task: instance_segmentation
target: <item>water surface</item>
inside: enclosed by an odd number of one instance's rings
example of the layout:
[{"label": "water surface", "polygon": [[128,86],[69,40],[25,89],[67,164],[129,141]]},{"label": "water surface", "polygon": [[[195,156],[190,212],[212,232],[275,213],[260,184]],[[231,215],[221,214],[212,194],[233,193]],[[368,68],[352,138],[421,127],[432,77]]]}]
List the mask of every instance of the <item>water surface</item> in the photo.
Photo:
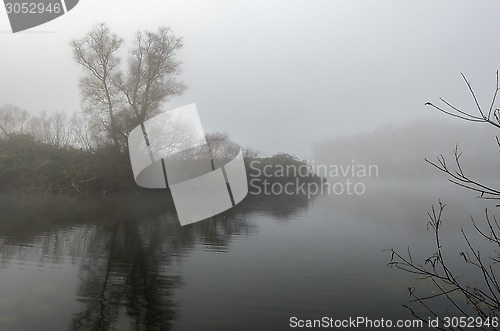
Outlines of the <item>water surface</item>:
[{"label": "water surface", "polygon": [[97,197],[37,196],[1,196],[0,204],[0,330],[288,330],[290,317],[309,319],[327,316],[339,319],[359,316],[390,319],[411,318],[411,314],[400,305],[408,301],[408,286],[414,286],[424,293],[431,290],[430,285],[408,274],[388,267],[390,255],[385,249],[395,248],[403,252],[411,246],[414,258],[423,260],[435,251],[432,233],[426,230],[426,212],[441,197],[447,204],[443,228],[444,249],[450,261],[466,277],[475,277],[460,261],[458,254],[463,247],[460,229],[474,233],[468,217],[472,213],[480,220],[487,202],[477,201],[472,193],[460,191],[444,183],[399,181],[393,184],[370,183],[364,196],[318,196],[310,200],[299,197],[248,197],[236,208],[208,220],[184,227],[179,226],[169,195],[161,193],[136,193]]}]

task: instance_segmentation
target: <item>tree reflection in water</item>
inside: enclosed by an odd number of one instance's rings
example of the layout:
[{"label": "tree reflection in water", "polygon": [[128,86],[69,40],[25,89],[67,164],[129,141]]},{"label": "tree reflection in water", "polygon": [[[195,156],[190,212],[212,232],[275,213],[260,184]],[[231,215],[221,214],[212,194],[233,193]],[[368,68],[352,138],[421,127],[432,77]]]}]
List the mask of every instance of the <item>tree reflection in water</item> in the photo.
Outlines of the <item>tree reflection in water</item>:
[{"label": "tree reflection in water", "polygon": [[[64,263],[64,257],[71,257],[80,263],[77,296],[82,305],[82,310],[73,316],[70,327],[74,330],[100,330],[123,329],[146,330],[168,330],[172,321],[180,316],[173,295],[173,289],[183,285],[181,276],[173,274],[169,267],[173,258],[180,256],[180,260],[198,245],[203,245],[204,249],[226,251],[233,237],[257,235],[257,225],[248,221],[251,213],[270,213],[284,220],[301,209],[307,207],[307,200],[295,197],[260,198],[251,196],[235,208],[207,220],[183,227],[179,225],[171,200],[163,194],[150,194],[132,194],[103,198],[70,199],[63,197],[42,198],[38,197],[11,201],[5,197],[0,197],[0,205],[7,203],[11,206],[8,215],[1,215],[0,230],[0,248],[3,262],[14,259],[37,259],[41,262]],[[19,208],[11,207],[18,202]],[[26,222],[34,225],[26,227]],[[33,208],[26,208],[30,203]]]},{"label": "tree reflection in water", "polygon": [[136,330],[168,329],[170,321],[176,317],[174,305],[171,299],[171,290],[180,284],[180,278],[168,275],[165,269],[168,259],[163,258],[170,255],[168,246],[161,244],[162,222],[154,223],[143,226],[136,218],[117,222],[109,228],[96,231],[91,240],[90,249],[82,260],[80,271],[81,284],[78,291],[78,295],[86,305],[86,309],[74,317],[72,324],[74,330],[107,330],[117,323],[123,313],[131,319]]}]

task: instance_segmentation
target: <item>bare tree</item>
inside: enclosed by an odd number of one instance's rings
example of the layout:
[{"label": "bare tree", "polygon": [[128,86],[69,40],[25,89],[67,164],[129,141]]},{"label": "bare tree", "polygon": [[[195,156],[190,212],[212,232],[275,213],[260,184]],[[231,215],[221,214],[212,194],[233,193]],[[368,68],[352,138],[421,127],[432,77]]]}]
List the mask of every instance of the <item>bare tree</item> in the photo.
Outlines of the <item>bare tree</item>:
[{"label": "bare tree", "polygon": [[16,135],[28,135],[42,143],[48,144],[59,147],[66,147],[74,145],[74,132],[69,123],[67,114],[63,112],[59,112],[49,113],[44,111],[37,115],[32,115],[25,110],[12,105],[0,107],[0,137],[10,138]]},{"label": "bare tree", "polygon": [[14,134],[19,133],[24,133],[25,129],[29,116],[28,112],[18,107],[11,105],[7,105],[0,108],[0,137],[3,136],[8,137]]},{"label": "bare tree", "polygon": [[74,147],[76,142],[75,132],[66,113],[62,112],[55,112],[50,114],[45,111],[36,116],[30,116],[26,125],[28,129],[26,132],[36,140],[42,143],[58,147]]},{"label": "bare tree", "polygon": [[136,38],[134,46],[130,53],[128,64],[128,75],[121,75],[119,86],[126,98],[126,101],[133,111],[133,114],[126,114],[127,117],[133,117],[129,124],[132,128],[142,123],[160,112],[160,108],[171,96],[179,94],[185,90],[185,86],[177,80],[176,76],[180,73],[180,62],[175,59],[176,51],[182,47],[182,38],[176,38],[168,27],[160,27],[157,33],[149,32],[138,32]]},{"label": "bare tree", "polygon": [[133,48],[131,49],[127,67],[124,72],[120,66],[120,59],[117,54],[123,42],[121,38],[111,32],[105,23],[98,25],[83,38],[78,40],[73,40],[71,44],[76,61],[86,69],[87,75],[81,80],[80,85],[84,109],[105,129],[113,143],[119,149],[126,147],[128,131],[159,113],[163,104],[172,96],[182,93],[185,87],[176,77],[180,72],[180,62],[175,59],[176,51],[182,47],[182,39],[175,37],[169,28],[163,27],[159,28],[158,32],[138,32]]},{"label": "bare tree", "polygon": [[106,143],[107,138],[106,131],[96,120],[87,114],[79,112],[74,112],[70,119],[70,125],[72,129],[74,136],[74,147],[84,149],[91,151],[95,151],[102,148]]},{"label": "bare tree", "polygon": [[243,154],[243,158],[246,160],[250,160],[259,156],[259,151],[256,150],[252,148],[248,147],[244,147],[242,150]]},{"label": "bare tree", "polygon": [[[481,318],[481,323],[473,322],[474,327],[484,329],[498,329],[498,323],[492,323],[493,319],[498,322],[500,307],[500,286],[497,279],[500,242],[500,225],[495,216],[489,210],[485,210],[485,221],[482,227],[471,217],[474,228],[481,237],[485,238],[490,245],[489,252],[485,253],[476,249],[466,232],[462,228],[462,233],[464,240],[464,250],[457,253],[463,258],[464,262],[476,268],[478,276],[473,283],[462,279],[449,265],[443,254],[443,243],[440,236],[444,206],[440,200],[438,209],[433,206],[429,216],[428,226],[433,230],[435,238],[436,252],[421,264],[413,259],[410,250],[405,255],[391,249],[391,260],[389,265],[416,275],[421,279],[431,280],[435,290],[432,295],[426,296],[417,295],[415,288],[410,287],[409,291],[411,298],[410,302],[418,303],[432,315],[440,319],[443,325],[443,317],[439,315],[431,305],[431,301],[444,299],[454,311],[470,321],[477,317]],[[451,182],[459,186],[478,193],[480,198],[489,200],[500,201],[500,189],[490,184],[483,183],[469,175],[462,166],[461,161],[462,154],[456,146],[454,155],[453,165],[449,165],[443,155],[438,156],[437,161],[425,160],[431,165],[446,174]],[[481,107],[474,91],[466,77],[462,75],[477,108],[477,114],[460,109],[449,102],[441,98],[442,107],[429,102],[425,104],[446,114],[466,121],[489,124],[500,130],[500,111],[496,106],[497,95],[500,90],[498,70],[496,77],[496,87],[491,101],[487,110]],[[415,316],[424,320],[410,305],[404,305]],[[464,325],[459,323],[447,329],[465,329]],[[498,135],[495,143],[500,147]],[[489,321],[487,326],[483,321]]]},{"label": "bare tree", "polygon": [[94,27],[84,38],[77,40],[73,40],[71,43],[75,60],[87,70],[87,75],[81,79],[80,86],[84,110],[93,116],[108,132],[116,148],[120,148],[119,133],[116,113],[122,101],[119,89],[115,83],[120,72],[119,64],[120,60],[116,54],[122,44],[122,39],[115,34],[111,33],[109,28],[103,23]]},{"label": "bare tree", "polygon": [[116,112],[120,105],[121,98],[119,89],[116,85],[116,80],[120,72],[119,64],[120,60],[116,53],[121,47],[123,40],[115,34],[112,34],[106,24],[102,23],[94,27],[84,38],[72,41],[73,55],[76,61],[87,70],[87,75],[80,80],[80,88],[84,110],[90,114],[106,128],[116,148],[120,148],[118,125],[116,117]]},{"label": "bare tree", "polygon": [[239,150],[239,146],[232,143],[227,133],[218,131],[206,134],[206,140],[210,150],[211,157],[217,159],[225,159],[234,157]]},{"label": "bare tree", "polygon": [[[237,155],[240,150],[240,146],[231,141],[230,135],[227,132],[215,131],[206,134],[206,140],[210,150],[210,154],[212,158],[221,159],[232,159]],[[253,149],[245,147],[241,147],[242,154],[244,159],[249,159],[257,157],[259,154],[259,152]]]}]

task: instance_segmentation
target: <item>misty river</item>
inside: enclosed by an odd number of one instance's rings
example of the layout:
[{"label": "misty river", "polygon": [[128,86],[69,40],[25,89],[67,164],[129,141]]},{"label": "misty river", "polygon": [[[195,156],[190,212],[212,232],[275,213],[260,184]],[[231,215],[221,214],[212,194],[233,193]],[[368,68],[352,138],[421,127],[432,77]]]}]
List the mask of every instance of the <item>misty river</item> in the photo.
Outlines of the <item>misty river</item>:
[{"label": "misty river", "polygon": [[[359,316],[397,320],[412,318],[411,313],[401,305],[408,302],[408,286],[413,286],[424,295],[430,288],[429,284],[397,269],[388,267],[390,253],[384,250],[393,248],[404,253],[410,248],[414,259],[423,261],[435,251],[433,232],[427,230],[427,211],[441,198],[446,204],[442,232],[443,248],[450,263],[466,277],[473,277],[458,255],[463,248],[462,227],[476,240],[469,213],[481,221],[488,203],[475,198],[473,193],[458,189],[445,181],[403,181],[368,182],[366,193],[360,196],[317,196],[310,199],[296,196],[249,196],[237,207],[205,221],[183,227],[179,225],[170,197],[165,192],[118,194],[102,197],[40,196],[34,194],[19,196],[3,195],[0,202],[0,330],[7,330],[278,330],[290,328],[290,319],[317,319],[325,316],[341,319]],[[416,311],[424,312],[417,304]]]}]

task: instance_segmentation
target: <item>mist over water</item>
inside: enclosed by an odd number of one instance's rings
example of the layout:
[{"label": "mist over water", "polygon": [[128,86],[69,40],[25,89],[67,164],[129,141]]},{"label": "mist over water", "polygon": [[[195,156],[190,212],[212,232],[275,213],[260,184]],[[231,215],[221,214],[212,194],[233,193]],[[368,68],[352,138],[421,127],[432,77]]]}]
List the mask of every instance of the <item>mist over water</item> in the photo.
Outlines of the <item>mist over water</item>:
[{"label": "mist over water", "polygon": [[[407,286],[419,284],[422,294],[433,289],[415,280],[411,275],[387,267],[390,256],[384,249],[395,248],[405,252],[409,246],[415,259],[424,259],[433,253],[433,234],[427,230],[427,210],[440,199],[446,204],[443,231],[443,246],[451,264],[465,277],[473,277],[458,255],[463,243],[460,231],[463,227],[481,248],[483,243],[474,234],[469,215],[473,215],[480,221],[489,202],[476,199],[474,193],[459,190],[440,176],[425,178],[387,178],[383,162],[380,166],[381,177],[366,180],[366,194],[317,196],[309,199],[297,196],[250,196],[234,209],[202,222],[180,227],[169,196],[162,193],[112,195],[106,198],[27,195],[23,197],[8,195],[1,196],[0,249],[0,276],[4,281],[0,285],[0,325],[2,329],[21,330],[39,329],[110,330],[114,328],[144,330],[153,328],[180,330],[205,328],[210,320],[210,329],[226,330],[231,329],[254,330],[256,326],[279,330],[288,328],[290,317],[309,318],[362,316],[391,319],[412,318],[400,305],[408,300]],[[389,130],[379,137],[391,136],[396,130]]]}]

